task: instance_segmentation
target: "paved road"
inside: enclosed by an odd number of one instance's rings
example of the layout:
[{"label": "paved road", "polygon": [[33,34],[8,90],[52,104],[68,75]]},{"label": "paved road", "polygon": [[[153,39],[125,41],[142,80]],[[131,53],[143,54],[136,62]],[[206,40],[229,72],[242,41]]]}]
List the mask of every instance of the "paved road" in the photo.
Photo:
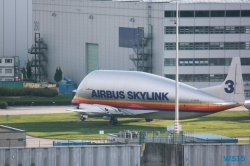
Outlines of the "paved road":
[{"label": "paved road", "polygon": [[247,111],[249,109],[247,109],[243,106],[238,106],[240,107],[231,108],[233,109],[229,109],[226,111]]},{"label": "paved road", "polygon": [[65,110],[74,107],[72,106],[21,106],[23,107],[19,106],[17,107],[9,107],[6,109],[0,109],[0,115],[16,115],[33,114],[43,114],[60,113],[71,113]]}]

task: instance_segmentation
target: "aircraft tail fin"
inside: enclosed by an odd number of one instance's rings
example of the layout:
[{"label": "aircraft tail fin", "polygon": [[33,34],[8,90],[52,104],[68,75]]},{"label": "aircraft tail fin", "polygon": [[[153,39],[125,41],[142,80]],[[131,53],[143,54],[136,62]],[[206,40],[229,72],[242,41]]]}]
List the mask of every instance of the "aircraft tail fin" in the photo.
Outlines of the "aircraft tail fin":
[{"label": "aircraft tail fin", "polygon": [[241,65],[240,58],[238,57],[233,57],[232,60],[227,77],[226,78],[222,84],[215,86],[199,89],[205,92],[213,95],[228,101],[230,101],[238,103],[244,103],[245,100],[243,83]]}]

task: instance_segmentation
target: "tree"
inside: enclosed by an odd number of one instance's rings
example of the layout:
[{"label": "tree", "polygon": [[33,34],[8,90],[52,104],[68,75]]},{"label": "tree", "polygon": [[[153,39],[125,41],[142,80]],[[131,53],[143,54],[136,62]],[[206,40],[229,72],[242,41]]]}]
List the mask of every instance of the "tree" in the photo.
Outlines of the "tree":
[{"label": "tree", "polygon": [[59,65],[58,74],[58,78],[60,82],[62,79],[62,71]]},{"label": "tree", "polygon": [[31,61],[29,59],[26,65],[27,73],[28,80],[29,79],[30,79],[32,74],[31,63]]},{"label": "tree", "polygon": [[23,75],[23,79],[27,79],[27,72],[24,66],[22,70]]},{"label": "tree", "polygon": [[57,66],[56,71],[54,75],[54,79],[58,85],[59,80],[58,75],[58,70],[59,72],[58,68]]},{"label": "tree", "polygon": [[54,79],[57,83],[58,86],[58,81],[59,83],[62,79],[62,72],[60,67],[58,68],[57,66],[56,71],[54,75]]}]

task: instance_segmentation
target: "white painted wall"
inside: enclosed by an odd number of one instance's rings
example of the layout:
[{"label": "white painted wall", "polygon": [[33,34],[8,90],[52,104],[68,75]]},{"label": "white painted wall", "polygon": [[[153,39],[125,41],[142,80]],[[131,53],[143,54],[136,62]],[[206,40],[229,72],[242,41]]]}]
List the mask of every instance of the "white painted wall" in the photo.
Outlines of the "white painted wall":
[{"label": "white painted wall", "polygon": [[20,67],[24,67],[27,60],[30,56],[28,53],[28,48],[30,48],[33,41],[32,40],[32,0],[0,0],[0,57],[6,57],[11,56],[11,57],[15,56],[19,56],[20,62]]}]

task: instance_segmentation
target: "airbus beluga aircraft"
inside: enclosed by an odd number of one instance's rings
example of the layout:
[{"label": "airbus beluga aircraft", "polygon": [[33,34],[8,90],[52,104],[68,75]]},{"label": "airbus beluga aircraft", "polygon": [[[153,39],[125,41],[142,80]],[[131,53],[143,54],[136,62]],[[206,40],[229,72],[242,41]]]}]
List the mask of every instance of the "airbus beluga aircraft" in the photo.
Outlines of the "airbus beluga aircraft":
[{"label": "airbus beluga aircraft", "polygon": [[[110,124],[113,125],[118,124],[117,117],[124,117],[145,118],[148,122],[154,119],[175,119],[175,81],[167,78],[147,73],[134,71],[97,70],[90,73],[82,80],[72,101],[72,105],[78,105],[73,109],[68,109],[68,111],[78,112],[81,116],[82,121],[89,117],[104,117],[105,119],[109,119]],[[235,56],[232,60],[228,75],[223,83],[219,85],[206,88],[198,89],[182,83],[179,83],[179,119],[185,119],[199,117],[236,107],[243,105],[245,100],[244,95],[240,58]]]}]

